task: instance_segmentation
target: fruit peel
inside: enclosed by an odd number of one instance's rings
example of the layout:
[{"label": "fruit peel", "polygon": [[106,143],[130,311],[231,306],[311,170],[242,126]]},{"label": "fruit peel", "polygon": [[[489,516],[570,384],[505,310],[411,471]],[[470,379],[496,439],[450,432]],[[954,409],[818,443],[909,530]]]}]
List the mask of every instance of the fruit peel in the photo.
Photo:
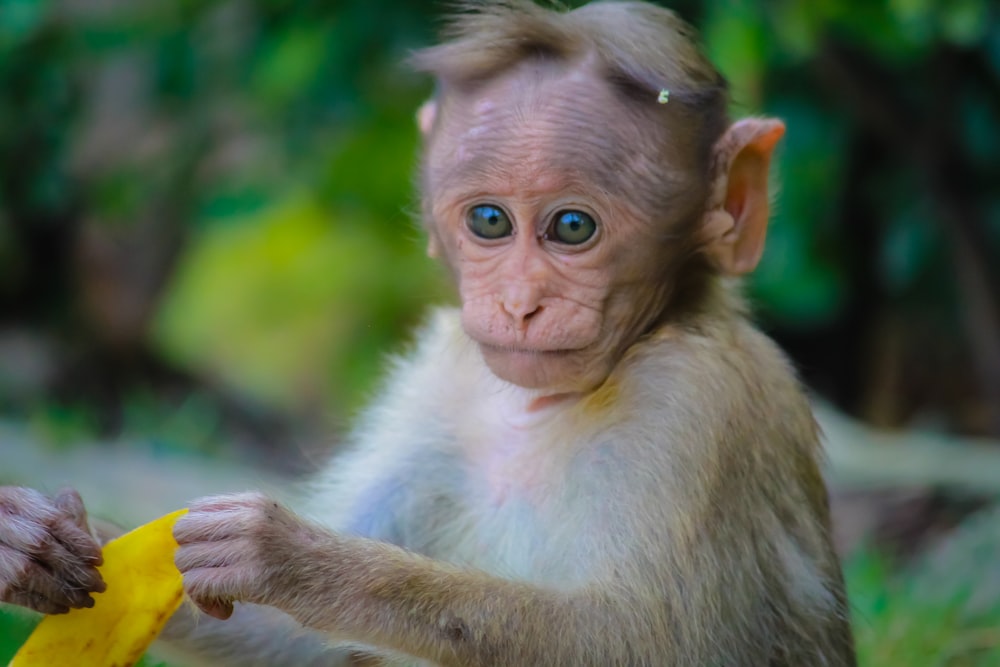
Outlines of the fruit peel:
[{"label": "fruit peel", "polygon": [[183,577],[173,564],[177,544],[173,537],[173,525],[186,509],[168,514],[107,543],[103,549],[104,564],[98,568],[107,586],[106,592],[94,595],[95,605],[88,609],[75,609],[66,614],[46,616],[14,657],[8,667],[50,667],[54,665],[75,665],[79,667],[128,667],[139,660],[183,600]]}]

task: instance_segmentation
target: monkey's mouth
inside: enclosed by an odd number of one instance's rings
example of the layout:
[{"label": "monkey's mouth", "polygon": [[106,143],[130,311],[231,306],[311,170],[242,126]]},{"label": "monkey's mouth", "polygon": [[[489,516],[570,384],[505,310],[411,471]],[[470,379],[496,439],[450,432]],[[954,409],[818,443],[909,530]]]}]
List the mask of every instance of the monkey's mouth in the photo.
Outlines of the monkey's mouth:
[{"label": "monkey's mouth", "polygon": [[484,350],[492,353],[518,355],[544,357],[557,356],[567,356],[579,352],[581,348],[554,348],[550,349],[544,348],[528,347],[516,345],[505,345],[483,342],[479,342],[480,347]]},{"label": "monkey's mouth", "polygon": [[595,376],[595,370],[600,371],[594,363],[588,347],[572,348],[542,348],[520,345],[499,345],[495,343],[479,342],[479,349],[485,363],[496,376],[513,384],[529,389],[543,389],[552,392],[579,392],[598,383],[604,378]]}]

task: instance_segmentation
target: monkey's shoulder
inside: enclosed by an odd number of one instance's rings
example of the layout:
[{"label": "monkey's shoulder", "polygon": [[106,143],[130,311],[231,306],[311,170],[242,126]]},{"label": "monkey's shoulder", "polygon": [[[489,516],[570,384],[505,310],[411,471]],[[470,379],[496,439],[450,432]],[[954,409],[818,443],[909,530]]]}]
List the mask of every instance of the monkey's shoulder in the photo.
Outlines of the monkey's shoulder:
[{"label": "monkey's shoulder", "polygon": [[778,346],[743,317],[728,317],[690,328],[665,326],[632,347],[607,383],[615,388],[616,402],[632,406],[626,414],[636,416],[633,423],[623,425],[629,433],[638,434],[637,444],[666,449],[673,467],[678,457],[691,467],[715,467],[721,462],[737,467],[784,470],[793,465],[814,478],[820,454],[819,434],[806,393],[788,360]]},{"label": "monkey's shoulder", "polygon": [[702,322],[693,327],[663,326],[633,346],[611,378],[645,392],[650,399],[676,402],[682,400],[716,410],[743,409],[752,414],[781,407],[785,411],[810,412],[805,392],[789,360],[773,341],[742,316],[731,316]]}]

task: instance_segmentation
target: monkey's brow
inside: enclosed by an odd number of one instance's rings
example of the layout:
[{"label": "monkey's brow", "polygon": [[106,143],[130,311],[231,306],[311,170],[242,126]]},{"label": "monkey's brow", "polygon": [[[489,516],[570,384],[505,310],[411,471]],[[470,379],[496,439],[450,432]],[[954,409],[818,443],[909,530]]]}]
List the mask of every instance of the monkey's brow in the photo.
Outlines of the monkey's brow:
[{"label": "monkey's brow", "polygon": [[520,163],[509,157],[488,151],[480,152],[448,165],[438,175],[439,183],[446,183],[449,190],[453,188],[470,191],[493,190],[512,190],[518,182],[531,181],[527,174],[538,175],[558,174],[565,189],[571,188],[586,191],[596,190],[612,193],[627,192],[630,175],[626,164],[629,160],[622,151],[601,150],[600,146],[580,146],[576,143],[576,148],[562,153],[551,151],[531,164]]}]

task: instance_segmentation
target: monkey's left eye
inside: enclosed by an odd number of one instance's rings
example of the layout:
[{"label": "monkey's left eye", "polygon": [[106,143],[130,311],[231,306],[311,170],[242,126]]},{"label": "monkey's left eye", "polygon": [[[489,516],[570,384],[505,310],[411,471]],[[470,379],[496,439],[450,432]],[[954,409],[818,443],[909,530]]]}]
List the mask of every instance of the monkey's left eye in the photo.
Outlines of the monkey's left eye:
[{"label": "monkey's left eye", "polygon": [[561,243],[571,245],[579,245],[589,240],[597,230],[597,224],[591,216],[581,211],[567,210],[556,214],[547,236]]},{"label": "monkey's left eye", "polygon": [[470,209],[466,217],[468,228],[477,236],[484,239],[496,239],[511,235],[513,227],[507,214],[498,207],[491,205],[479,205]]}]

